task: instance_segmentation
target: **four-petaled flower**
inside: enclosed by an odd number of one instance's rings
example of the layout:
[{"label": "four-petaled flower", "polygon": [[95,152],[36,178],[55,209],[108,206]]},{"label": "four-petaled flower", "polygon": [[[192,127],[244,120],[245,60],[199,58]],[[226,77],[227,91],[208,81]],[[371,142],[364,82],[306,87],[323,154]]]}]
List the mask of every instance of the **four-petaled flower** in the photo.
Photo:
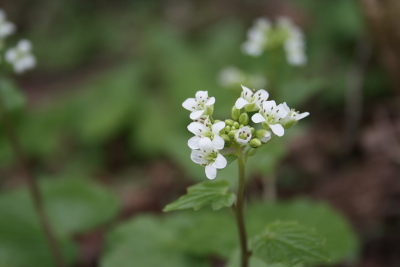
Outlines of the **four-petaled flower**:
[{"label": "four-petaled flower", "polygon": [[13,65],[14,69],[15,72],[19,74],[23,72],[28,69],[35,67],[36,63],[36,58],[32,55],[31,50],[32,45],[30,41],[24,39],[19,41],[16,47],[8,50],[7,51],[5,55],[6,60]]},{"label": "four-petaled flower", "polygon": [[296,124],[297,122],[298,121],[306,117],[310,114],[309,112],[305,112],[301,113],[298,112],[293,109],[290,109],[286,103],[283,103],[283,105],[287,112],[287,116],[283,119],[282,123],[283,127],[287,129],[290,128]]},{"label": "four-petaled flower", "polygon": [[204,115],[211,115],[208,113],[212,113],[213,109],[212,105],[216,102],[214,97],[208,97],[208,92],[206,91],[198,91],[196,94],[195,98],[189,98],[183,102],[182,106],[186,109],[190,111],[191,111],[190,118],[193,120],[197,119],[203,116]]},{"label": "four-petaled flower", "polygon": [[252,138],[251,129],[247,126],[245,126],[237,131],[235,135],[235,140],[242,146],[246,145],[250,140]]},{"label": "four-petaled flower", "polygon": [[11,35],[15,30],[15,25],[12,23],[7,21],[6,18],[5,12],[1,9],[0,10],[0,41],[9,35]]},{"label": "four-petaled flower", "polygon": [[241,94],[241,97],[236,100],[235,106],[237,109],[241,109],[244,107],[248,112],[255,111],[259,110],[262,106],[263,102],[267,100],[269,96],[268,92],[266,90],[262,89],[261,89],[254,93],[248,88],[242,85],[243,90]]},{"label": "four-petaled flower", "polygon": [[264,126],[266,123],[276,136],[283,136],[284,134],[284,128],[281,124],[283,119],[287,116],[288,112],[284,106],[283,104],[276,105],[275,101],[271,100],[273,101],[265,101],[261,110],[260,111],[252,116],[252,121],[255,123],[263,123]]},{"label": "four-petaled flower", "polygon": [[188,130],[194,134],[195,136],[189,139],[188,144],[188,146],[192,149],[199,149],[199,143],[202,138],[210,138],[215,149],[219,149],[219,150],[224,148],[225,141],[224,140],[219,134],[221,130],[225,128],[225,122],[220,121],[212,125],[210,124],[205,124],[198,122],[193,122],[188,126]]},{"label": "four-petaled flower", "polygon": [[224,169],[227,165],[227,161],[225,157],[220,154],[218,149],[215,149],[213,144],[210,138],[202,138],[199,142],[199,146],[200,150],[192,150],[191,157],[192,161],[205,167],[205,172],[208,179],[214,179],[217,174],[217,169]]}]

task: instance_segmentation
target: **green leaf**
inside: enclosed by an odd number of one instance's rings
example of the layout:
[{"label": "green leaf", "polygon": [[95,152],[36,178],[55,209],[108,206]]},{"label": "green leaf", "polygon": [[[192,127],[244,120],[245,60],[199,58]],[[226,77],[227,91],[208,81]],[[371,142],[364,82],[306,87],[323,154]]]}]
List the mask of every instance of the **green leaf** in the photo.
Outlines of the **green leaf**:
[{"label": "green leaf", "polygon": [[329,255],[324,246],[325,241],[316,234],[315,231],[301,225],[295,222],[282,222],[278,221],[269,225],[268,225],[264,233],[254,238],[251,242],[251,248],[253,255],[268,264],[275,264],[279,263],[291,266],[303,263],[314,263],[325,262],[329,260]]},{"label": "green leaf", "polygon": [[[112,219],[117,213],[119,209],[118,197],[99,186],[88,181],[69,179],[58,180],[40,179],[40,188],[44,198],[46,211],[58,241],[61,245],[64,256],[69,266],[74,264],[78,256],[78,249],[72,240],[73,235],[93,228]],[[49,267],[54,267],[54,261],[29,193],[26,188],[11,192],[3,193],[0,196],[0,240],[0,263],[8,267],[32,266]]]},{"label": "green leaf", "polygon": [[227,162],[227,166],[234,162],[238,157],[235,153],[230,153],[223,156],[226,158]]},{"label": "green leaf", "polygon": [[210,266],[205,258],[200,258],[186,252],[182,247],[182,241],[175,228],[168,225],[165,220],[160,220],[159,216],[141,215],[123,224],[113,231],[107,237],[107,248],[100,263],[100,267],[133,267],[149,267],[153,266],[162,267],[185,267],[189,266],[194,267],[203,267]]},{"label": "green leaf", "polygon": [[176,201],[166,206],[164,209],[165,212],[176,210],[186,209],[193,208],[195,211],[206,205],[211,204],[213,209],[216,210],[220,209],[223,207],[230,207],[234,202],[236,198],[235,194],[228,192],[228,190],[230,183],[224,180],[219,181],[203,182],[188,188],[188,193],[180,198]]}]

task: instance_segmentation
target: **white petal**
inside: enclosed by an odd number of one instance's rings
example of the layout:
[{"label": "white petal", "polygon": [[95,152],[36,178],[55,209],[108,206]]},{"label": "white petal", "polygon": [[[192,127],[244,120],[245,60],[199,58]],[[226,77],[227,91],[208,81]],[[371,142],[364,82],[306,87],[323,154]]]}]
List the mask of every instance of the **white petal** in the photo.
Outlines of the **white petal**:
[{"label": "white petal", "polygon": [[303,113],[302,113],[296,116],[296,120],[298,120],[302,119],[306,117],[310,114],[309,112],[305,112]]},{"label": "white petal", "polygon": [[191,138],[188,141],[188,146],[192,149],[199,149],[199,142],[201,138],[197,136],[195,136]]},{"label": "white petal", "polygon": [[238,98],[235,104],[235,106],[237,109],[241,109],[246,105],[250,103],[243,98]]},{"label": "white petal", "polygon": [[30,41],[25,39],[23,39],[18,42],[17,46],[19,50],[24,52],[28,52],[30,51],[32,46]]},{"label": "white petal", "polygon": [[227,165],[227,161],[225,157],[220,154],[219,153],[215,161],[212,165],[216,168],[218,169],[222,169],[226,167]]},{"label": "white petal", "polygon": [[206,110],[197,110],[199,111],[195,111],[190,114],[190,118],[193,120],[195,120],[201,117],[205,111]]},{"label": "white petal", "polygon": [[205,104],[205,105],[209,106],[214,104],[215,102],[215,97],[211,97]]},{"label": "white petal", "polygon": [[283,104],[280,104],[276,107],[278,112],[276,113],[278,118],[282,118],[282,119],[284,118],[288,115],[288,111]]},{"label": "white petal", "polygon": [[271,108],[275,109],[276,107],[276,102],[273,100],[269,101],[265,101],[263,105],[263,109],[266,109],[266,111],[268,114],[271,110]]},{"label": "white petal", "polygon": [[202,151],[196,150],[192,150],[191,157],[192,161],[198,164],[204,164],[208,163],[208,161],[205,157],[204,153],[200,152]]},{"label": "white petal", "polygon": [[199,142],[199,146],[201,151],[205,153],[209,154],[213,152],[214,148],[213,144],[210,138],[204,137],[206,138],[201,138],[201,140]]},{"label": "white petal", "polygon": [[280,137],[284,135],[284,129],[282,125],[280,124],[269,124],[270,127],[274,134],[275,134]]},{"label": "white petal", "polygon": [[214,148],[220,150],[224,148],[225,141],[224,140],[221,136],[217,135],[215,135],[213,141],[212,140],[213,146]]},{"label": "white petal", "polygon": [[252,121],[255,123],[259,123],[267,120],[259,113],[255,113],[252,117]]},{"label": "white petal", "polygon": [[207,165],[205,169],[206,174],[207,178],[211,180],[215,178],[217,174],[217,170],[214,166],[210,165]]},{"label": "white petal", "polygon": [[208,98],[208,92],[206,91],[200,91],[196,92],[196,96],[195,94],[197,100],[203,100]]},{"label": "white petal", "polygon": [[287,111],[289,113],[290,113],[290,109],[286,103],[285,101],[283,104],[282,104]]},{"label": "white petal", "polygon": [[194,98],[189,98],[185,100],[182,105],[184,108],[190,111],[196,110],[197,109],[196,106],[197,108],[197,103]]},{"label": "white petal", "polygon": [[269,94],[266,90],[262,89],[258,90],[255,94],[256,96],[256,100],[260,102],[263,100],[266,101],[268,99],[269,95]]},{"label": "white petal", "polygon": [[209,131],[207,127],[203,124],[198,122],[192,122],[187,126],[188,130],[194,134],[195,136],[199,135],[203,136],[205,132]]},{"label": "white petal", "polygon": [[17,52],[16,49],[10,49],[6,51],[5,57],[8,62],[12,63],[16,60],[17,56]]},{"label": "white petal", "polygon": [[225,122],[219,121],[221,122],[218,122],[212,125],[212,132],[215,134],[219,134],[220,131],[226,126]]}]

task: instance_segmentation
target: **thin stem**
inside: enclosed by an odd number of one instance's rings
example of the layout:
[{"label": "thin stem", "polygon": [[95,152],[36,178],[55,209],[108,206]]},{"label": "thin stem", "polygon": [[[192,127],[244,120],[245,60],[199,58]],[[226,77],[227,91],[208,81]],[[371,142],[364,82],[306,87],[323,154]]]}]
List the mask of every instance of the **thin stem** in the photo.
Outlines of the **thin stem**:
[{"label": "thin stem", "polygon": [[247,239],[247,235],[245,225],[243,210],[244,210],[245,194],[245,162],[241,151],[239,146],[235,146],[238,157],[239,175],[239,183],[237,196],[236,209],[235,208],[238,227],[240,237],[241,251],[241,267],[249,267],[249,258],[251,254],[248,248]]},{"label": "thin stem", "polygon": [[43,199],[40,193],[39,187],[31,172],[31,170],[28,164],[17,135],[9,117],[6,109],[1,90],[0,93],[0,114],[5,130],[7,136],[10,142],[12,148],[16,156],[18,162],[25,175],[28,186],[36,211],[37,212],[47,240],[49,246],[54,258],[57,267],[65,267],[63,256],[59,247],[46,214],[44,206]]}]

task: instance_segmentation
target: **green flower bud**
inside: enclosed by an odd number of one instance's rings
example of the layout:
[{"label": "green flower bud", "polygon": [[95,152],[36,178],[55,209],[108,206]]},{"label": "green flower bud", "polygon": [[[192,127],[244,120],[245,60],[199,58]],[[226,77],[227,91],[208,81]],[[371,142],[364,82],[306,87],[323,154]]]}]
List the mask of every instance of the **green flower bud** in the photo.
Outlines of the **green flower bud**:
[{"label": "green flower bud", "polygon": [[225,120],[226,125],[231,126],[233,126],[234,122],[234,121],[230,119],[226,119],[228,120]]},{"label": "green flower bud", "polygon": [[235,130],[231,130],[228,134],[228,137],[231,139],[233,139],[235,136],[236,131]]},{"label": "green flower bud", "polygon": [[222,120],[214,120],[214,123],[220,122]]},{"label": "green flower bud", "polygon": [[213,105],[209,106],[206,106],[206,110],[204,114],[205,115],[212,115],[213,113],[213,109],[214,109]]},{"label": "green flower bud", "polygon": [[230,130],[231,132],[231,127],[230,126],[226,126],[224,129],[225,132],[228,133],[229,133]]},{"label": "green flower bud", "polygon": [[231,130],[236,130],[237,128],[235,126],[231,126]]},{"label": "green flower bud", "polygon": [[261,129],[262,130],[258,130],[256,133],[257,138],[261,140],[261,142],[265,143],[269,141],[270,140],[272,136],[271,132],[267,130]]},{"label": "green flower bud", "polygon": [[249,117],[247,113],[242,113],[239,118],[239,122],[245,126],[248,125],[249,121]]},{"label": "green flower bud", "polygon": [[292,127],[296,124],[297,124],[298,121],[296,120],[290,120],[288,121],[282,125],[285,129],[288,129]]},{"label": "green flower bud", "polygon": [[253,138],[249,143],[252,148],[256,148],[260,147],[262,143],[261,142],[258,138]]},{"label": "green flower bud", "polygon": [[243,128],[245,126],[242,124],[240,124],[239,129]]},{"label": "green flower bud", "polygon": [[237,129],[239,129],[240,126],[238,122],[236,122],[232,125]]},{"label": "green flower bud", "polygon": [[231,141],[228,135],[224,134],[219,135],[224,139],[225,143],[226,144],[230,142]]},{"label": "green flower bud", "polygon": [[232,114],[231,114],[233,119],[236,120],[238,120],[240,116],[240,110],[238,109],[234,106],[232,108]]},{"label": "green flower bud", "polygon": [[254,135],[255,129],[254,127],[250,127],[251,131],[251,134]]}]

